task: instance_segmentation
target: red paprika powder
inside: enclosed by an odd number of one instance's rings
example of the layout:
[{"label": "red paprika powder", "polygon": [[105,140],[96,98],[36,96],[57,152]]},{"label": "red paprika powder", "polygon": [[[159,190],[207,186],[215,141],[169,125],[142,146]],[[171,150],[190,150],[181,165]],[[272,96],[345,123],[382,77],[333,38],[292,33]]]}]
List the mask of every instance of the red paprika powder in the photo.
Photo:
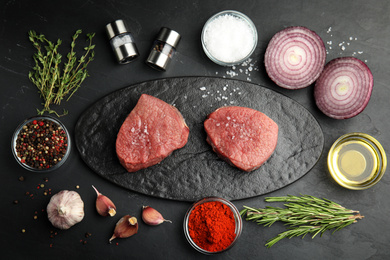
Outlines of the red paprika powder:
[{"label": "red paprika powder", "polygon": [[210,252],[217,252],[226,249],[234,240],[236,236],[235,229],[235,219],[232,211],[228,206],[221,202],[217,201],[210,201],[196,206],[192,211],[189,217],[188,226],[190,236],[195,243],[201,248]]}]

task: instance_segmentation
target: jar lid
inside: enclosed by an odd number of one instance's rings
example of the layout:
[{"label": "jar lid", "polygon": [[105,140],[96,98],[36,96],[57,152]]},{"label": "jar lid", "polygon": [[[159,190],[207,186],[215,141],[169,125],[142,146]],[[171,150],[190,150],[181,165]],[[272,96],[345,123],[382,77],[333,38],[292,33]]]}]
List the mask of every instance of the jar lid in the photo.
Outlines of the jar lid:
[{"label": "jar lid", "polygon": [[160,41],[165,42],[170,45],[176,48],[181,38],[180,34],[177,32],[173,30],[166,27],[162,27],[156,39]]},{"label": "jar lid", "polygon": [[106,25],[106,29],[109,39],[110,39],[118,35],[129,32],[124,21],[120,19]]}]

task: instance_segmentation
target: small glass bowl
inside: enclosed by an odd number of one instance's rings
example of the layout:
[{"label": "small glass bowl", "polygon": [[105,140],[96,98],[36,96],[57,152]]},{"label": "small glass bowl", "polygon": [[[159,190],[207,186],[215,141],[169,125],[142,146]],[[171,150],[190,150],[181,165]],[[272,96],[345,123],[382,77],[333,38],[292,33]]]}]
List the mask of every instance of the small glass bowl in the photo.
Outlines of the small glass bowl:
[{"label": "small glass bowl", "polygon": [[327,161],[329,172],[333,179],[342,187],[353,190],[363,190],[371,187],[378,183],[385,173],[387,165],[387,159],[385,151],[379,142],[370,135],[362,133],[350,133],[342,136],[336,140],[330,149],[328,154]]},{"label": "small glass bowl", "polygon": [[[13,135],[11,142],[11,149],[15,159],[23,168],[32,172],[41,173],[51,172],[52,171],[57,169],[64,164],[67,159],[69,156],[71,148],[71,140],[70,135],[64,124],[63,124],[58,120],[50,116],[36,116],[25,120],[17,127]],[[30,166],[25,163],[22,162],[20,157],[17,156],[16,146],[18,135],[24,126],[35,120],[48,120],[53,122],[59,126],[65,131],[67,138],[67,149],[65,154],[58,163],[49,168],[39,169]]]},{"label": "small glass bowl", "polygon": [[[185,215],[184,221],[183,224],[185,237],[192,247],[198,251],[206,255],[211,255],[220,253],[224,252],[233,247],[236,242],[240,236],[242,231],[242,219],[238,210],[233,203],[225,199],[216,197],[208,197],[200,200],[194,203],[188,210]],[[235,233],[236,235],[234,239],[230,245],[226,248],[220,251],[212,252],[206,250],[198,246],[192,239],[189,233],[189,229],[188,226],[189,222],[189,218],[194,208],[197,206],[207,202],[215,202],[213,201],[217,201],[222,203],[228,206],[231,210],[234,216],[235,222]]]},{"label": "small glass bowl", "polygon": [[[201,35],[201,40],[203,49],[205,53],[209,58],[211,60],[215,63],[219,65],[226,66],[231,66],[239,64],[243,62],[249,58],[252,55],[256,48],[258,39],[257,31],[255,26],[251,19],[242,13],[237,11],[231,10],[225,10],[214,15],[210,18],[208,19],[203,28]],[[251,29],[253,34],[254,39],[253,40],[253,46],[251,50],[246,56],[241,59],[235,61],[229,62],[223,61],[213,56],[213,55],[207,48],[205,42],[205,36],[207,28],[216,18],[223,16],[224,15],[230,15],[238,18],[246,22]]]}]

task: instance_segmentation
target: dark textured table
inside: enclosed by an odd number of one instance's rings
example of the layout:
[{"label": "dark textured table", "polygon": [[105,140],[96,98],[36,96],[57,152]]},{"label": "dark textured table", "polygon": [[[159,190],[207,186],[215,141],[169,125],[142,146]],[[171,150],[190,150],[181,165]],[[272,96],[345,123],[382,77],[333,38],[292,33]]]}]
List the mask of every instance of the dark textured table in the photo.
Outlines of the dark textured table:
[{"label": "dark textured table", "polygon": [[[29,29],[45,34],[50,40],[63,39],[61,51],[66,54],[74,31],[82,28],[83,34],[77,44],[82,45],[84,33],[95,32],[96,58],[88,67],[90,76],[70,100],[61,104],[57,109],[67,109],[70,113],[60,119],[74,136],[76,122],[85,110],[107,94],[133,84],[156,79],[189,76],[208,76],[242,80],[258,84],[279,92],[295,100],[312,113],[322,128],[325,140],[324,151],[318,163],[304,176],[290,185],[265,195],[232,201],[241,210],[242,206],[265,207],[265,196],[274,196],[308,194],[333,200],[347,207],[360,211],[366,218],[333,234],[329,232],[312,240],[309,236],[282,240],[270,249],[265,248],[266,241],[285,229],[277,223],[268,229],[245,221],[241,237],[232,249],[213,258],[230,259],[385,259],[390,257],[389,214],[390,179],[387,172],[378,185],[363,191],[347,190],[334,183],[327,172],[326,159],[328,149],[338,137],[349,132],[362,132],[372,135],[381,143],[387,152],[390,147],[389,101],[390,95],[389,81],[390,5],[387,1],[158,1],[115,1],[64,1],[57,3],[50,1],[1,1],[0,46],[1,123],[0,132],[1,206],[1,239],[2,259],[174,259],[187,259],[206,258],[191,247],[184,237],[182,225],[184,216],[191,202],[164,199],[145,195],[122,188],[100,177],[84,163],[75,146],[64,166],[54,172],[45,174],[28,172],[20,167],[14,159],[10,147],[11,137],[17,125],[27,118],[36,115],[36,109],[41,107],[41,100],[36,88],[28,79],[28,72],[32,70],[34,49],[27,36]],[[315,31],[323,38],[327,51],[327,61],[337,57],[353,56],[362,60],[369,66],[374,76],[374,89],[368,106],[360,115],[347,120],[329,119],[316,108],[313,97],[313,87],[292,91],[279,88],[267,77],[262,59],[268,42],[275,33],[286,27],[296,25],[305,26]],[[221,67],[211,62],[204,54],[200,42],[200,33],[206,20],[215,13],[229,9],[241,11],[252,19],[257,28],[259,37],[257,48],[247,63],[231,67]],[[85,202],[85,219],[67,231],[55,230],[47,219],[45,209],[50,197],[43,192],[50,189],[52,194],[64,189],[76,190]],[[104,30],[106,24],[117,19],[123,19],[128,23],[141,55],[136,61],[126,65],[117,65]],[[170,66],[166,72],[155,71],[144,63],[156,35],[162,26],[171,27],[183,36]],[[151,227],[141,223],[139,233],[133,237],[108,243],[116,222],[122,215],[131,214],[140,218],[142,205],[152,206],[173,222]],[[112,218],[99,217],[94,207],[95,195],[92,184],[116,203],[118,214]],[[18,180],[23,175],[24,181]]]}]

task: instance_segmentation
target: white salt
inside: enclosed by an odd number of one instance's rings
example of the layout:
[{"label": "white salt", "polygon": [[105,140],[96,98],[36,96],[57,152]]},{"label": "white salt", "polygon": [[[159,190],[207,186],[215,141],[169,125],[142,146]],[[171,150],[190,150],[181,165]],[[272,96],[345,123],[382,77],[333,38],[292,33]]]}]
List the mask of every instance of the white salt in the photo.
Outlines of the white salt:
[{"label": "white salt", "polygon": [[229,14],[225,14],[216,18],[209,23],[205,30],[204,39],[204,44],[211,55],[222,62],[236,62],[246,57],[250,53],[254,46],[255,42],[255,35],[252,29],[246,21],[241,18]]},{"label": "white salt", "polygon": [[226,71],[226,74],[230,76],[231,77],[237,76],[238,75],[235,71],[231,70],[230,71]]},{"label": "white salt", "polygon": [[111,39],[113,47],[114,48],[118,48],[123,45],[127,43],[131,43],[132,41],[131,36],[128,34],[121,34]]}]

